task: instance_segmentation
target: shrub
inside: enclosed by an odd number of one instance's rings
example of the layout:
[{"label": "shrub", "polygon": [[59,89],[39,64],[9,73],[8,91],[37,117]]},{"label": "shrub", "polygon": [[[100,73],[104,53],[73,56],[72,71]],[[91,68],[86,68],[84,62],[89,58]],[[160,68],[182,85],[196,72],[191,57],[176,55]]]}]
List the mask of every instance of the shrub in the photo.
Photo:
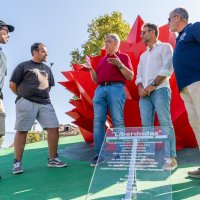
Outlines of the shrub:
[{"label": "shrub", "polygon": [[[42,141],[42,131],[29,131],[27,135],[26,144],[37,142]],[[44,140],[48,139],[47,138],[47,134],[45,130],[44,132]]]}]

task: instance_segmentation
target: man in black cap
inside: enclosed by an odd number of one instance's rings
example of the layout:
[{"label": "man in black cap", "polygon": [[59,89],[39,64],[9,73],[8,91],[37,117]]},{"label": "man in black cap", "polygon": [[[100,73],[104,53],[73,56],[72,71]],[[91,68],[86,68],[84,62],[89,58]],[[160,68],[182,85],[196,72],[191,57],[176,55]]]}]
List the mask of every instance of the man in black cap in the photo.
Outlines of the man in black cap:
[{"label": "man in black cap", "polygon": [[[0,139],[4,134],[5,136],[5,113],[3,103],[3,98],[2,89],[4,84],[4,80],[7,70],[6,66],[7,62],[7,60],[4,53],[3,54],[2,49],[0,45]],[[0,44],[6,44],[8,41],[9,37],[8,33],[14,31],[14,27],[11,25],[6,24],[5,22],[0,20]],[[0,178],[1,180],[1,175]]]}]

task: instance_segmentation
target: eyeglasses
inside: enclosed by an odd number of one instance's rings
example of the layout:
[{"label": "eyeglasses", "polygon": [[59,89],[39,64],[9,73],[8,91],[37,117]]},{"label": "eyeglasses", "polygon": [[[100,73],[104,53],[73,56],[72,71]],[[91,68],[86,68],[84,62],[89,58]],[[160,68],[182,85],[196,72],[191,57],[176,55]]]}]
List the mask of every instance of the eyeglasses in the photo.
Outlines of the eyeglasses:
[{"label": "eyeglasses", "polygon": [[168,18],[168,23],[170,23],[171,19],[177,16],[178,15],[175,15]]},{"label": "eyeglasses", "polygon": [[148,32],[151,32],[152,30],[150,28],[149,30],[143,31],[142,30],[141,35],[145,35],[147,31]]}]

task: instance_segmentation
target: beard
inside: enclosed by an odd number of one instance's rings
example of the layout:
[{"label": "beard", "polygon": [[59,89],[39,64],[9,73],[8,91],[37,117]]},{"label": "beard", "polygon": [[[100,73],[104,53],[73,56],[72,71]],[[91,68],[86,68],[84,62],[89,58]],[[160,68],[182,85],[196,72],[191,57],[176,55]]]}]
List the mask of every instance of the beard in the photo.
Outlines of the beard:
[{"label": "beard", "polygon": [[148,44],[150,40],[145,38],[142,39],[142,40],[145,45],[147,45]]},{"label": "beard", "polygon": [[2,44],[6,44],[8,42],[8,38],[0,37],[0,43]]}]

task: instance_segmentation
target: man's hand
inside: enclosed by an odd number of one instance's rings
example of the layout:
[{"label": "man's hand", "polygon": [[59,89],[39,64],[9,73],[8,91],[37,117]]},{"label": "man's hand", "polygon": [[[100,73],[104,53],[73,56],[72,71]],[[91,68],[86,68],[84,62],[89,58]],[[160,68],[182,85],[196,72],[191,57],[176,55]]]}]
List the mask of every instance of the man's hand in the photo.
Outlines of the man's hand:
[{"label": "man's hand", "polygon": [[97,74],[95,70],[93,69],[91,64],[86,60],[86,61],[83,65],[82,63],[82,67],[88,69],[90,72],[91,77],[94,82],[96,83],[97,81]]},{"label": "man's hand", "polygon": [[114,53],[115,58],[108,58],[107,61],[108,63],[118,66],[123,65],[121,61],[117,55],[115,54]]},{"label": "man's hand", "polygon": [[150,96],[150,93],[155,90],[156,86],[149,85],[144,89],[148,96]]},{"label": "man's hand", "polygon": [[17,86],[15,82],[11,81],[10,81],[9,85],[10,89],[14,92],[13,93],[17,95]]},{"label": "man's hand", "polygon": [[138,92],[140,97],[144,97],[147,96],[147,92],[144,90],[143,86],[138,86]]},{"label": "man's hand", "polygon": [[86,60],[86,61],[83,65],[82,63],[82,67],[86,68],[87,69],[92,70],[93,69],[90,63]]}]

